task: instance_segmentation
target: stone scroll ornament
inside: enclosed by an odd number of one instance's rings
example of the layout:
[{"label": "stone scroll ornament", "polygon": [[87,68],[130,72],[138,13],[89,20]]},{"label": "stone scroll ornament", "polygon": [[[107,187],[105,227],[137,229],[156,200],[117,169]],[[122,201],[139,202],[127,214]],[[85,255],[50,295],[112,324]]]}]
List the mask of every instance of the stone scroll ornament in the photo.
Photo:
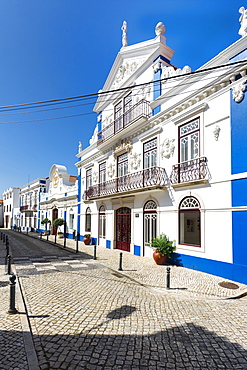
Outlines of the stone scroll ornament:
[{"label": "stone scroll ornament", "polygon": [[244,98],[244,93],[246,90],[246,81],[242,82],[241,82],[233,87],[232,92],[233,99],[238,103],[240,103]]}]

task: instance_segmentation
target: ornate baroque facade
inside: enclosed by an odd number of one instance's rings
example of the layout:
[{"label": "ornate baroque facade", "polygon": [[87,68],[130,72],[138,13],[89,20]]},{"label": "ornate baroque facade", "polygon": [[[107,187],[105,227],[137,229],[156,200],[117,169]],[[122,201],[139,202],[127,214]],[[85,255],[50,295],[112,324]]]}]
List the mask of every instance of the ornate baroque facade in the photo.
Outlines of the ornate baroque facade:
[{"label": "ornate baroque facade", "polygon": [[[141,256],[152,256],[149,240],[163,232],[176,242],[176,260],[181,265],[219,275],[238,281],[247,282],[247,256],[245,230],[247,215],[246,187],[247,183],[247,151],[246,147],[247,131],[243,123],[247,108],[247,101],[245,96],[247,61],[247,40],[245,31],[241,38],[192,74],[189,66],[178,68],[172,64],[173,50],[167,46],[164,26],[160,21],[155,30],[156,36],[150,40],[133,45],[123,43],[99,96],[94,109],[98,114],[98,121],[89,146],[78,151],[79,198],[79,226],[81,234],[88,232],[96,243],[107,248],[116,248]],[[127,35],[123,33],[123,39],[127,41]],[[123,31],[127,32],[126,22]]]}]

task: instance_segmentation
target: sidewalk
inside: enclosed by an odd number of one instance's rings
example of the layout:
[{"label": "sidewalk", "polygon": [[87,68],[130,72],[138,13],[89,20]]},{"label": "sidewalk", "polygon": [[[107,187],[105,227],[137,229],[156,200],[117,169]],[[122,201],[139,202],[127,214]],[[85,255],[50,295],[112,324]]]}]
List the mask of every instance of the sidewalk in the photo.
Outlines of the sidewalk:
[{"label": "sidewalk", "polygon": [[[67,312],[56,313],[50,306],[47,318],[42,319],[39,311],[39,296],[35,299],[29,291],[28,297],[32,297],[32,308],[37,315],[30,317],[33,334],[30,328],[18,282],[16,286],[16,306],[18,313],[13,315],[8,314],[10,297],[9,278],[5,271],[5,263],[6,249],[4,244],[0,240],[0,317],[1,321],[0,328],[0,369],[13,370],[25,369],[29,370],[48,369],[46,365],[38,367],[37,353],[34,348],[33,337],[36,341],[35,348],[39,350],[38,340],[50,346],[55,336],[46,334],[47,331],[57,319],[62,327],[55,330],[66,331],[66,336],[59,335],[65,344],[61,345],[62,356],[66,357],[68,342],[68,331],[70,327],[74,309],[69,309],[69,323],[65,330],[62,324],[67,318]],[[102,265],[112,270],[112,274],[119,278],[125,276],[129,278],[142,285],[151,290],[157,298],[157,303],[162,295],[172,295],[176,300],[180,298],[187,301],[190,307],[193,299],[200,299],[202,303],[195,302],[196,307],[199,303],[204,306],[206,300],[213,302],[219,300],[223,304],[222,300],[247,295],[247,285],[231,282],[237,285],[238,289],[229,289],[221,287],[218,283],[229,281],[219,277],[176,266],[171,266],[170,289],[166,288],[166,266],[157,266],[151,258],[135,256],[127,252],[122,252],[122,271],[119,271],[119,258],[121,251],[117,250],[111,250],[96,246],[96,264]],[[85,246],[83,242],[78,242],[78,258],[81,251],[93,259],[94,253],[94,246]],[[76,254],[76,242],[72,240],[66,240],[66,250]],[[88,330],[87,313],[82,310],[79,315],[82,316],[82,323]],[[71,289],[71,307],[76,308],[77,297]],[[92,306],[92,316],[102,314],[98,307]],[[112,335],[116,335],[116,341],[121,334],[120,326],[115,332],[109,329]],[[58,248],[64,248],[64,239],[57,239]],[[74,327],[77,331],[78,317],[75,309]],[[38,233],[31,233],[26,237],[39,238]],[[49,275],[42,275],[46,283],[50,282]],[[102,344],[110,336],[102,335]],[[101,276],[103,269],[93,270]],[[32,288],[24,281],[26,290]],[[135,291],[126,287],[135,297]],[[48,240],[53,241],[55,236],[50,236]],[[53,284],[60,283],[59,277]],[[76,292],[83,296],[85,292],[82,287],[83,293]],[[143,328],[139,324],[133,328]],[[89,336],[90,340],[95,340],[94,336]],[[153,320],[150,318],[146,325]],[[46,320],[51,322],[45,325]],[[75,347],[73,342],[71,350]],[[42,290],[37,288],[37,293]],[[15,265],[12,269],[15,273]],[[123,279],[128,283],[129,279]],[[44,329],[45,335],[41,335]],[[67,276],[65,271],[63,277]],[[140,337],[145,339],[146,335]],[[72,341],[76,339],[72,336]],[[39,359],[39,364],[43,362]],[[44,243],[47,242],[45,237]],[[73,285],[73,281],[69,283]]]},{"label": "sidewalk", "polygon": [[[182,267],[174,266],[170,266],[170,289],[166,289],[166,278],[167,274],[166,265],[156,265],[152,258],[135,256],[127,252],[114,249],[108,249],[98,246],[96,248],[96,257],[98,262],[107,267],[118,272],[118,274],[122,274],[151,289],[167,294],[188,296],[189,297],[203,297],[213,299],[239,298],[243,296],[247,295],[247,285],[225,279],[221,277]],[[83,252],[93,257],[94,253],[94,245],[85,246],[83,242],[78,242],[78,252]],[[66,239],[66,249],[76,252],[76,242],[70,239]],[[122,271],[118,271],[119,267],[119,256],[122,251]],[[63,249],[64,239],[57,239],[56,241]],[[35,233],[29,233],[29,237],[39,238],[39,234]],[[48,241],[54,242],[55,238],[52,234]],[[223,287],[218,284],[226,282],[228,287]],[[46,236],[42,238],[46,241]]]},{"label": "sidewalk", "polygon": [[12,370],[27,369],[34,370],[38,369],[36,356],[33,345],[32,338],[25,310],[17,279],[16,284],[15,307],[19,313],[15,314],[9,314],[8,312],[10,305],[10,296],[9,275],[6,274],[6,268],[5,264],[6,250],[5,246],[1,240],[0,243],[0,334],[0,364],[1,369]]}]

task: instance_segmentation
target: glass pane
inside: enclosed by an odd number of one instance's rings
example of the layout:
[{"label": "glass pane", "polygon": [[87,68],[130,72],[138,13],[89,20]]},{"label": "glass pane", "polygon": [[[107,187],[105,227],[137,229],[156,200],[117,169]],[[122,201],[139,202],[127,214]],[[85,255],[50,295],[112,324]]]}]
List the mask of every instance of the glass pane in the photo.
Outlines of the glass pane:
[{"label": "glass pane", "polygon": [[188,160],[188,137],[187,137],[180,139],[180,162],[184,162]]},{"label": "glass pane", "polygon": [[198,133],[199,132],[195,133],[191,135],[190,134],[191,148],[191,158],[189,159],[194,159],[198,157],[199,151],[199,137]]},{"label": "glass pane", "polygon": [[201,245],[200,238],[200,214],[199,210],[194,212],[180,212],[180,241],[178,241],[182,244],[190,245],[199,246]]}]

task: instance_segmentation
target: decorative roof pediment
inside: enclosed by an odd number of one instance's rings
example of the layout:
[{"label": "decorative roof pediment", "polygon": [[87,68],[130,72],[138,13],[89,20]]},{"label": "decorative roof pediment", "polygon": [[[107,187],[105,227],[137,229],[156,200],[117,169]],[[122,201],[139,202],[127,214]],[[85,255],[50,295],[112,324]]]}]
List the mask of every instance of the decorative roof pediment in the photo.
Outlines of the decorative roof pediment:
[{"label": "decorative roof pediment", "polygon": [[166,37],[160,33],[153,39],[133,45],[126,46],[121,48],[116,58],[102,90],[99,91],[99,97],[93,110],[99,113],[102,111],[109,100],[109,94],[104,95],[104,92],[134,85],[135,79],[141,75],[146,69],[153,65],[154,61],[161,56],[165,64],[168,66],[174,53],[175,52],[166,45]]}]

